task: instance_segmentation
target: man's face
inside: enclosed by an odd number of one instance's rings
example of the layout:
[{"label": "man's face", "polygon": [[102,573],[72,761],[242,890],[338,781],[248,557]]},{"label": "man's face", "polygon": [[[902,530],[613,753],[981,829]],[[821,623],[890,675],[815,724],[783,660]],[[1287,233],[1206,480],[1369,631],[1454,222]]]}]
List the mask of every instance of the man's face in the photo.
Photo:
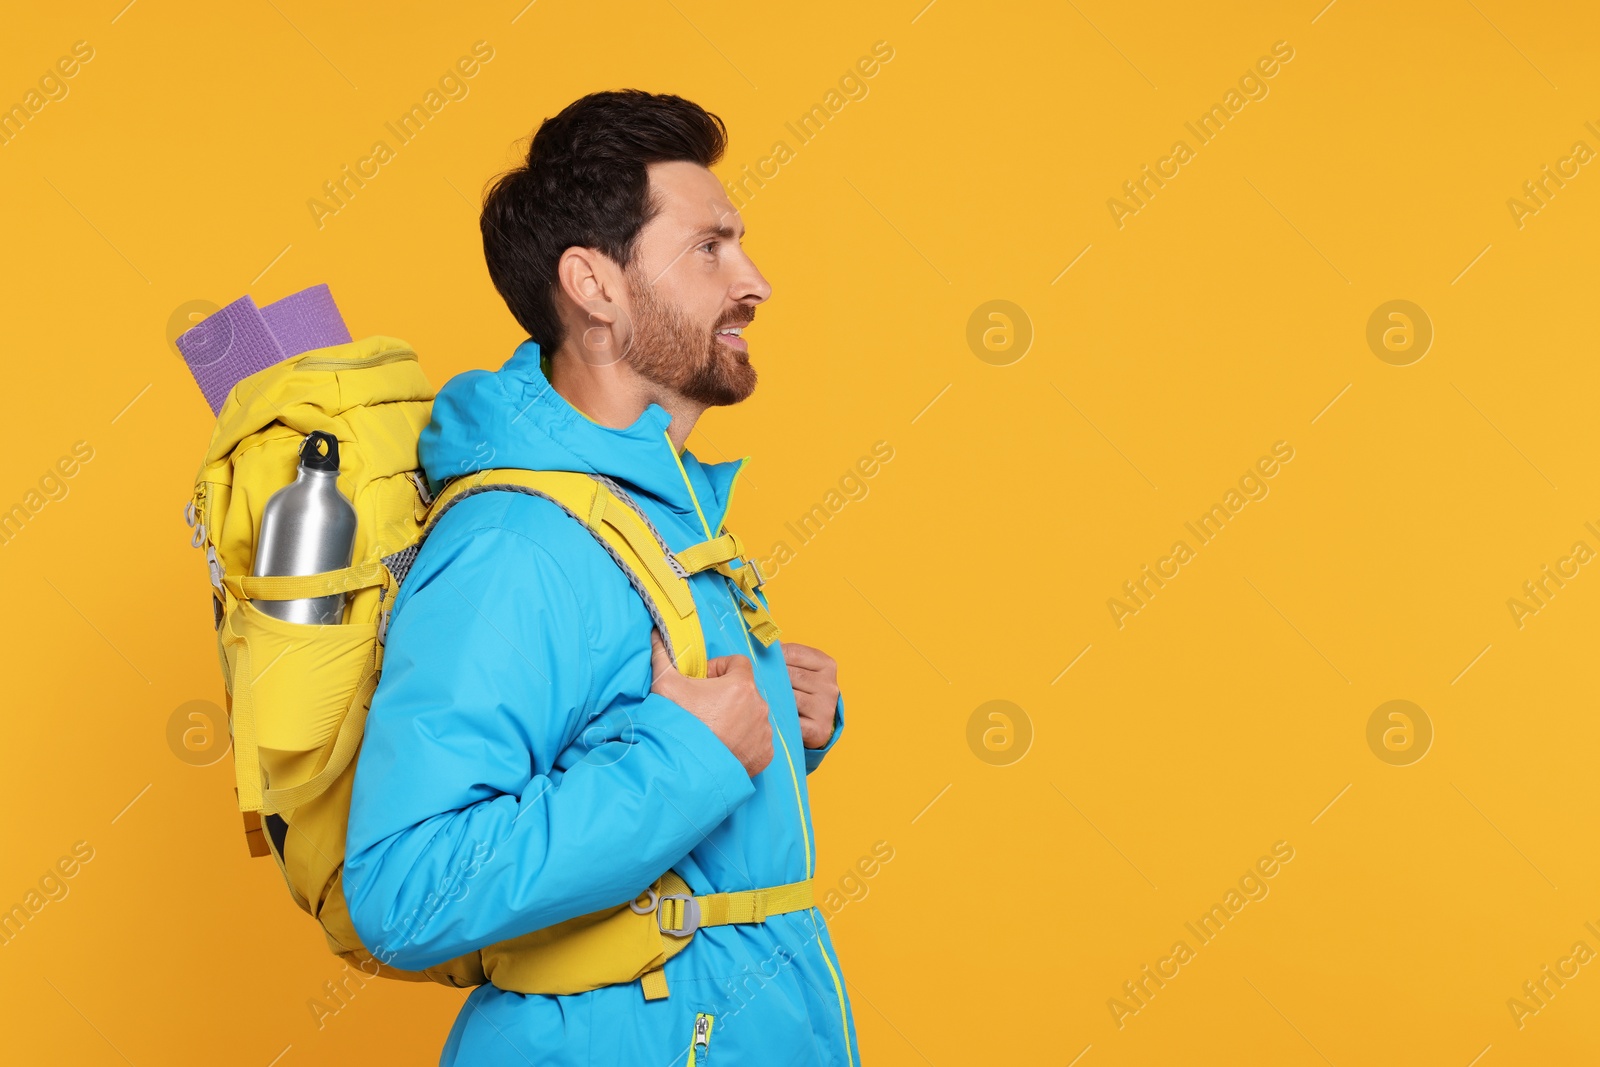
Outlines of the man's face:
[{"label": "man's face", "polygon": [[641,376],[695,402],[711,406],[736,404],[752,394],[758,379],[744,339],[718,331],[746,326],[753,318],[755,306],[770,297],[770,287],[740,246],[744,226],[716,178],[705,168],[685,161],[649,165],[651,188],[663,210],[640,231],[634,260],[627,271],[629,332],[624,343],[624,358]]}]

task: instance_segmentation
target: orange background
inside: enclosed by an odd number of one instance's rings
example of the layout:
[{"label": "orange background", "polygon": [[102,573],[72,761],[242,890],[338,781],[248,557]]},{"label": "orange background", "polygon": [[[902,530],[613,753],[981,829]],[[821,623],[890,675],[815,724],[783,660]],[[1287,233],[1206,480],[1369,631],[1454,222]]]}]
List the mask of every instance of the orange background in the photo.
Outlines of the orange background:
[{"label": "orange background", "polygon": [[[167,727],[183,706],[223,700],[204,563],[180,517],[212,420],[166,332],[189,301],[272,300],[325,280],[356,336],[386,332],[413,343],[433,380],[504,362],[521,336],[483,270],[475,203],[538,122],[589,90],[632,86],[687,95],[729,122],[728,180],[787,141],[790,157],[744,206],[748,249],[775,288],[750,337],[762,383],[749,403],[707,415],[690,444],[706,460],[754,455],[729,524],[764,552],[883,440],[894,454],[768,587],[785,634],[836,656],[849,714],[845,738],[812,780],[821,882],[839,884],[880,839],[895,852],[831,920],[867,1063],[1569,1065],[1600,1057],[1600,965],[1589,962],[1521,1026],[1506,1003],[1581,943],[1599,952],[1600,867],[1592,841],[1600,585],[1591,561],[1520,625],[1507,603],[1581,542],[1600,550],[1592,313],[1600,184],[1592,161],[1520,221],[1507,202],[1600,127],[1595,14],[1549,3],[1211,5],[820,3],[788,10],[706,2],[422,5],[373,13],[295,0],[237,7],[113,2],[12,11],[0,41],[0,104],[20,99],[81,39],[94,55],[1,151],[6,418],[0,421],[0,508],[22,503],[79,440],[94,453],[0,550],[8,731],[0,758],[0,906],[20,902],[79,841],[94,852],[0,954],[6,1059],[83,1063],[433,1063],[462,997],[442,987],[371,983],[319,1028],[309,1004],[341,970],[268,861],[247,858],[226,752],[199,768],[177,758]],[[494,57],[339,213],[315,223],[307,204],[480,39]],[[1185,531],[1282,440],[1294,453],[1208,545]],[[1209,945],[1186,930],[1281,841],[1294,852]],[[1186,130],[1282,40],[1294,53],[1208,144]],[[806,144],[787,130],[882,40],[894,53]],[[1433,326],[1431,347],[1388,349],[1368,347],[1368,319],[1388,300],[1410,300]],[[1194,555],[1120,627],[1107,603],[1181,539]],[[1194,154],[1121,226],[1107,202],[1184,139]],[[1183,939],[1194,954],[1135,1014],[1107,1004]],[[1391,699],[1421,708],[1410,734],[1368,746],[1368,720]],[[993,299],[1015,305],[1003,320],[973,315]]]}]

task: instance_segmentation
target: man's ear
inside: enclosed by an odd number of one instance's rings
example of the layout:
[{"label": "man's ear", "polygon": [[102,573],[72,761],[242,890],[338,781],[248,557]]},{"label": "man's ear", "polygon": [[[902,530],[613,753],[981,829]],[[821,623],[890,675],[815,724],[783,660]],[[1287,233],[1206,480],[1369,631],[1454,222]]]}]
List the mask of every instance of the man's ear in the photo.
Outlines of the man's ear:
[{"label": "man's ear", "polygon": [[575,246],[564,251],[557,264],[557,280],[564,300],[576,313],[581,322],[578,332],[582,359],[591,366],[605,366],[620,360],[631,337],[630,320],[622,298],[625,288],[623,273],[610,258],[598,250]]},{"label": "man's ear", "polygon": [[622,276],[604,253],[575,245],[567,249],[557,262],[557,282],[566,299],[586,318],[597,323],[612,324],[619,313]]}]

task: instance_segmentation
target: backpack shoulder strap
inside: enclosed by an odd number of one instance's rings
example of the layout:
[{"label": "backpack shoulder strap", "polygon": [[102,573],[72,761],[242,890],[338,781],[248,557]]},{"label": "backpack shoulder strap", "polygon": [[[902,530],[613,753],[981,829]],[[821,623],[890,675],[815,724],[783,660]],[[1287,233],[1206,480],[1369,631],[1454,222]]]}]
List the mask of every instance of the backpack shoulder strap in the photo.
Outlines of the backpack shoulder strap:
[{"label": "backpack shoulder strap", "polygon": [[441,516],[454,504],[480,491],[517,491],[547,499],[581,522],[619,565],[644,602],[681,674],[704,678],[706,669],[705,641],[688,583],[689,571],[679,562],[636,502],[613,479],[576,472],[495,468],[474,472],[451,480],[431,502],[420,537],[406,550],[384,559],[396,581],[402,581],[421,545]]}]

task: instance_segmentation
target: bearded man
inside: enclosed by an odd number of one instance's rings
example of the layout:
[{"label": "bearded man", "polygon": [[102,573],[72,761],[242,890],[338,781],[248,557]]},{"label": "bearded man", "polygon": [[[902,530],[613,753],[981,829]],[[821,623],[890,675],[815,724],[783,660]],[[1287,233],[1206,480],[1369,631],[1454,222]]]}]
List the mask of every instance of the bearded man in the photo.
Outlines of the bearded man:
[{"label": "bearded man", "polygon": [[[641,593],[590,529],[551,499],[520,491],[464,495],[437,520],[403,582],[388,623],[383,671],[368,714],[351,801],[343,887],[355,929],[376,961],[411,972],[620,905],[648,918],[643,959],[696,926],[661,966],[596,983],[581,933],[544,948],[555,992],[524,992],[482,983],[467,997],[442,1050],[441,1065],[734,1064],[855,1066],[860,1057],[843,972],[809,886],[817,864],[807,782],[843,731],[836,662],[818,649],[776,640],[755,566],[744,559],[686,576],[705,641],[705,676],[680,673]],[[723,121],[682,98],[630,90],[587,95],[538,127],[524,164],[498,178],[484,200],[481,228],[489,274],[527,337],[498,371],[471,370],[440,389],[418,449],[430,491],[477,471],[504,468],[578,472],[604,479],[640,512],[670,557],[719,539],[741,461],[702,464],[685,442],[705,409],[744,401],[758,382],[744,331],[772,289],[741,246],[743,223],[711,169],[727,147]],[[689,888],[671,898],[651,888],[668,870]]]}]

